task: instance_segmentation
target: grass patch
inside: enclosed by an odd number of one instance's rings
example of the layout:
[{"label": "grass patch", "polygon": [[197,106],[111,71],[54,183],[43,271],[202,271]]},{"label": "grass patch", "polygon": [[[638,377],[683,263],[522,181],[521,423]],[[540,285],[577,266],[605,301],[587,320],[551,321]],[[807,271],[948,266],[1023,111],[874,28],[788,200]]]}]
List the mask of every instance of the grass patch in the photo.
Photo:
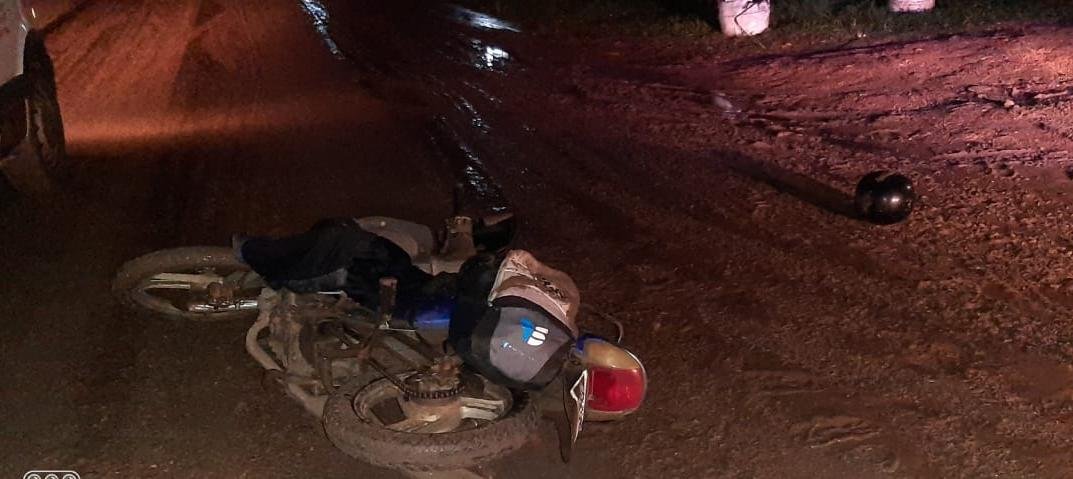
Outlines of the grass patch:
[{"label": "grass patch", "polygon": [[937,0],[936,7],[932,12],[916,14],[896,14],[889,12],[886,2],[851,0],[778,1],[773,8],[773,21],[775,28],[783,29],[792,34],[860,34],[877,35],[911,33],[948,33],[986,29],[1010,22],[1067,23],[1073,20],[1073,12],[1067,0],[1043,0],[1029,1],[1007,0]]},{"label": "grass patch", "polygon": [[[1029,22],[1073,24],[1073,5],[1067,0],[937,0],[935,11],[919,14],[896,14],[889,12],[886,0],[772,0],[772,31],[764,36],[779,38],[807,37],[880,36],[917,33],[926,34],[950,33],[988,29],[1008,22]],[[706,36],[717,32],[716,0],[462,0],[469,6],[522,23],[530,30],[553,32],[567,30],[578,33],[687,37]]]}]

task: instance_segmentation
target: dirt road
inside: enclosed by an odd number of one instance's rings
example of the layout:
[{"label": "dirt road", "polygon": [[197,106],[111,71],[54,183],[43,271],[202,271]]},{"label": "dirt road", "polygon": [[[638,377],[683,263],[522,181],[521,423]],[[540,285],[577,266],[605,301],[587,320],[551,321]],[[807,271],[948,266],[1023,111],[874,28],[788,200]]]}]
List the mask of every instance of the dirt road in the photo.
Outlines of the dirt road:
[{"label": "dirt road", "polygon": [[[7,206],[0,213],[0,267],[4,296],[0,325],[0,475],[17,477],[31,468],[75,468],[85,477],[396,477],[349,459],[331,447],[315,422],[283,396],[260,388],[260,372],[240,347],[246,324],[173,324],[121,310],[109,297],[110,278],[124,260],[161,247],[224,243],[233,231],[275,234],[301,230],[322,216],[384,214],[433,223],[448,213],[451,186],[461,180],[490,205],[503,193],[525,222],[519,245],[575,276],[584,301],[623,319],[630,344],[649,365],[651,395],[642,413],[621,424],[593,426],[583,434],[579,461],[561,466],[549,438],[482,472],[497,477],[1062,477],[1073,475],[1073,379],[1070,311],[1073,306],[1070,183],[1073,32],[1051,28],[760,58],[738,58],[704,43],[659,45],[625,39],[586,43],[541,37],[424,2],[376,9],[359,2],[184,1],[96,2],[50,34],[71,153],[72,179],[53,204]],[[845,215],[848,193],[862,173],[891,168],[912,176],[923,199],[909,223],[871,227]]]}]

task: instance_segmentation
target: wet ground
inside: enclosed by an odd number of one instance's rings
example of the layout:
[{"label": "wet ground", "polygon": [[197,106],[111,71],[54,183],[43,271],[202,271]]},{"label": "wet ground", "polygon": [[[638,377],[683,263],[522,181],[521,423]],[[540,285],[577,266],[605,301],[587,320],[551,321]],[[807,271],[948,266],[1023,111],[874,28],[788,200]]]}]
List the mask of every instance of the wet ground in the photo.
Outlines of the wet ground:
[{"label": "wet ground", "polygon": [[[110,278],[123,261],[155,249],[190,244],[225,244],[233,231],[276,234],[302,230],[321,216],[385,214],[434,223],[449,213],[453,184],[467,183],[473,205],[509,200],[524,222],[519,245],[575,277],[585,302],[624,320],[628,343],[649,365],[650,393],[645,409],[622,424],[592,426],[583,433],[576,463],[561,466],[550,435],[481,473],[497,477],[1068,477],[1073,474],[1073,343],[1072,208],[1073,176],[1073,30],[1036,27],[1000,33],[742,59],[717,42],[658,44],[625,39],[587,42],[539,36],[468,13],[411,1],[390,8],[352,1],[94,2],[50,33],[71,156],[72,176],[52,203],[6,205],[0,212],[0,268],[3,272],[0,332],[0,475],[17,477],[30,468],[74,468],[85,477],[398,477],[338,453],[296,403],[261,387],[260,371],[241,349],[245,323],[170,323],[120,309],[109,297]],[[895,169],[914,178],[922,200],[908,223],[875,227],[847,216],[848,193],[864,172]]]}]

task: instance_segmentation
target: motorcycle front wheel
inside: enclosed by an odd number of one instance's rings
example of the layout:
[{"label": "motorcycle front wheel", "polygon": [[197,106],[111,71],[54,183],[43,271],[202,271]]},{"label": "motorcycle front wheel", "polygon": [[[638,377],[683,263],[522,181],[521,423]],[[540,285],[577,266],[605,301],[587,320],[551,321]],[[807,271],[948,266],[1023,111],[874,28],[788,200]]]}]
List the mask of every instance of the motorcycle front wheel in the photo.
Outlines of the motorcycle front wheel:
[{"label": "motorcycle front wheel", "polygon": [[125,263],[119,270],[113,285],[113,292],[121,303],[132,308],[145,310],[173,318],[206,321],[253,317],[257,315],[257,299],[263,286],[261,279],[236,257],[229,247],[183,247],[152,252]]},{"label": "motorcycle front wheel", "polygon": [[351,457],[381,467],[409,471],[428,471],[465,469],[493,460],[519,449],[535,435],[539,420],[537,409],[526,393],[512,392],[475,375],[469,378],[469,385],[456,399],[457,411],[434,402],[428,407],[415,407],[388,378],[373,376],[359,377],[344,385],[329,398],[324,409],[323,422],[326,434],[336,447]]}]

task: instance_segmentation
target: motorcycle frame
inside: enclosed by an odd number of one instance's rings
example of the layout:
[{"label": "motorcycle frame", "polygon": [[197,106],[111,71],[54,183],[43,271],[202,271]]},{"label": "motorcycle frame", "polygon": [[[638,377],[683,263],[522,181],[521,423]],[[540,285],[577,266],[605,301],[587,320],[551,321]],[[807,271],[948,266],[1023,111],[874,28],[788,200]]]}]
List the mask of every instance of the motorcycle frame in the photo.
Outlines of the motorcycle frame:
[{"label": "motorcycle frame", "polygon": [[[382,284],[382,303],[389,307],[373,311],[356,304],[344,296],[334,299],[331,293],[300,295],[287,290],[276,291],[268,288],[263,289],[258,301],[259,316],[246,333],[245,349],[266,371],[266,384],[274,383],[282,385],[286,394],[296,400],[309,412],[318,418],[322,416],[325,403],[336,387],[335,365],[339,361],[346,361],[350,365],[344,369],[363,371],[370,369],[386,377],[391,374],[372,354],[374,350],[385,353],[391,362],[405,364],[407,369],[415,369],[432,362],[438,355],[412,331],[390,328],[391,306],[394,301],[394,283]],[[317,342],[312,343],[314,355],[311,374],[296,374],[273,353],[262,345],[262,333],[271,326],[273,319],[284,322],[317,322],[334,320],[357,329],[373,328],[371,332],[361,343],[342,340],[343,348],[328,348]],[[310,303],[326,306],[322,308],[301,308],[302,304]],[[295,314],[301,314],[302,318],[294,318]]]}]

